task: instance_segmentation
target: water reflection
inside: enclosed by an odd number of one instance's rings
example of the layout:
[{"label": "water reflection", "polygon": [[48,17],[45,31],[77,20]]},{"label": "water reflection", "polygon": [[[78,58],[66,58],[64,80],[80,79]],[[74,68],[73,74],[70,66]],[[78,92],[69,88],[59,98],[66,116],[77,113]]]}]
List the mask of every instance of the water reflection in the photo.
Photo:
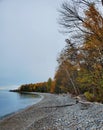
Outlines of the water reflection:
[{"label": "water reflection", "polygon": [[20,93],[12,92],[4,91],[0,91],[0,117],[1,117],[10,113],[15,112],[21,109],[25,109],[24,108],[34,104],[41,100],[41,97],[39,95],[31,93]]},{"label": "water reflection", "polygon": [[18,96],[22,99],[23,98],[24,99],[28,98],[26,99],[31,98],[39,98],[41,97],[37,94],[29,93],[18,93]]}]

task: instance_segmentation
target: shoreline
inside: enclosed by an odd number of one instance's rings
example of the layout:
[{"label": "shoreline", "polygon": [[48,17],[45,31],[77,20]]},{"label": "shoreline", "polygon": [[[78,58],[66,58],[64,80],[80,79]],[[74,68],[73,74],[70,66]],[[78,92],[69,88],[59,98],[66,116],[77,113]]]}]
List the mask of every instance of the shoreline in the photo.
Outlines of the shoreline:
[{"label": "shoreline", "polygon": [[21,92],[24,94],[30,94],[40,96],[40,100],[39,98],[34,104],[26,106],[26,107],[18,109],[17,111],[13,111],[13,112],[6,114],[5,115],[0,117],[0,121],[2,121],[15,115],[16,114],[18,114],[20,112],[24,111],[24,110],[29,108],[34,105],[38,103],[42,100],[43,100],[43,96],[38,93],[34,92]]},{"label": "shoreline", "polygon": [[91,130],[97,130],[95,129],[102,130],[103,128],[103,104],[96,104],[94,103],[86,105],[85,104],[77,103],[76,105],[76,100],[69,95],[67,94],[60,94],[60,95],[45,93],[37,93],[43,96],[43,99],[39,102],[38,103],[33,105],[28,108],[21,111],[12,116],[0,121],[0,130],[76,130],[78,129],[82,130],[86,129]]}]

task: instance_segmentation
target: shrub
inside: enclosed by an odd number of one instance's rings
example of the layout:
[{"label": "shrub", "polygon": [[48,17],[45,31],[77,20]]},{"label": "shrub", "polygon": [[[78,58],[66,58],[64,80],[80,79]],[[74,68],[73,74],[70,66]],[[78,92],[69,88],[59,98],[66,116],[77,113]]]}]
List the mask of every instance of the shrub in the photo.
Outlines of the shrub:
[{"label": "shrub", "polygon": [[92,101],[92,103],[95,99],[94,100],[94,95],[93,94],[89,92],[85,92],[84,94],[86,98],[88,101]]}]

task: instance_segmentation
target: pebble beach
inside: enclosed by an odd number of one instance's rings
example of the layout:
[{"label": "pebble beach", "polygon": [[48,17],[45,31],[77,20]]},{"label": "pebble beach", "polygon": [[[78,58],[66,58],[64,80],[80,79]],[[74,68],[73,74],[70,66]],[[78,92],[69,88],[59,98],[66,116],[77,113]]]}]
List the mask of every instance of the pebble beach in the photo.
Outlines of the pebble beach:
[{"label": "pebble beach", "polygon": [[76,99],[72,97],[68,94],[62,94],[58,95],[54,94],[40,93],[41,96],[43,97],[41,101],[25,109],[7,117],[1,120],[0,121],[0,130],[103,130],[103,104],[97,103],[80,103],[82,102],[76,103]]}]

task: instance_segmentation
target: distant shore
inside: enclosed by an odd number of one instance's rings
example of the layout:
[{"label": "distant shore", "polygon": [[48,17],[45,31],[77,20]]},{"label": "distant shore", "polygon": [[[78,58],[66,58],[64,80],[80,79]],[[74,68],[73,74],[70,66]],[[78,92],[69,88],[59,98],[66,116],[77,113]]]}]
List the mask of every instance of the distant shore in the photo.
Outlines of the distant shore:
[{"label": "distant shore", "polygon": [[41,101],[34,105],[12,115],[0,121],[0,130],[75,130],[79,129],[83,130],[86,129],[90,130],[94,130],[98,128],[98,130],[102,130],[103,128],[103,105],[98,103],[86,104],[87,105],[79,103],[76,104],[76,100],[69,95],[65,94],[59,95],[43,93],[42,94],[40,93],[41,96],[44,97]]}]

